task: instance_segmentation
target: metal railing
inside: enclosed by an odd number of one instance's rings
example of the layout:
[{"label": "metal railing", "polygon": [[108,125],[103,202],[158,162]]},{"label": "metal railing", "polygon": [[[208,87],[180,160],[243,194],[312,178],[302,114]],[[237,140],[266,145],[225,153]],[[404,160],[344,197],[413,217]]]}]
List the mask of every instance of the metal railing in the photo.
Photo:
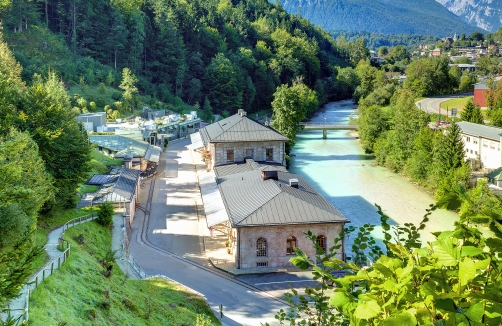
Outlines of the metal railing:
[{"label": "metal railing", "polygon": [[[62,232],[59,238],[58,248],[63,252],[51,261],[45,264],[42,269],[32,276],[22,288],[20,292],[20,300],[24,300],[24,307],[11,309],[12,301],[8,302],[5,309],[7,311],[0,316],[0,320],[8,318],[13,319],[15,324],[21,324],[29,320],[29,299],[32,291],[37,288],[39,284],[43,282],[48,277],[52,275],[54,271],[60,268],[70,255],[70,243],[64,239],[64,234],[67,229],[76,225],[96,219],[97,217],[92,214],[86,216],[75,218],[65,223],[62,227]],[[16,314],[12,314],[12,312],[17,312]]]},{"label": "metal railing", "polygon": [[357,126],[358,125],[353,125],[345,124],[347,125],[342,124],[338,124],[331,122],[327,121],[329,122],[300,122],[299,125],[302,126],[318,126],[323,127],[321,126],[337,127],[356,128]]}]

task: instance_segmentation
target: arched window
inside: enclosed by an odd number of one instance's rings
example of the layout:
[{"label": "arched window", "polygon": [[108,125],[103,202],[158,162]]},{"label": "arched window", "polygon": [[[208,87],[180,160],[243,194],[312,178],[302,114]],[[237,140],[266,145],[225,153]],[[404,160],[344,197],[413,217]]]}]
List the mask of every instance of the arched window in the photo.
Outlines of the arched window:
[{"label": "arched window", "polygon": [[317,236],[316,241],[317,245],[320,247],[326,252],[326,237],[323,235],[319,235],[321,236]]},{"label": "arched window", "polygon": [[287,238],[287,254],[295,254],[294,249],[296,246],[296,238],[292,236]]},{"label": "arched window", "polygon": [[266,257],[267,255],[267,240],[264,238],[259,238],[257,241],[256,246],[257,256],[260,257]]}]

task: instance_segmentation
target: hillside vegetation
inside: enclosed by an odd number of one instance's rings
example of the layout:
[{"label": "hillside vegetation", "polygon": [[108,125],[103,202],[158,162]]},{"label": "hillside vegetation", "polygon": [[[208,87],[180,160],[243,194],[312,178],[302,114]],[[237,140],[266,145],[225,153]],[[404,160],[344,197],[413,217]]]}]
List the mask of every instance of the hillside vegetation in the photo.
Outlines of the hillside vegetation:
[{"label": "hillside vegetation", "polygon": [[[71,87],[75,85],[98,85],[118,87],[122,78],[121,72],[125,66],[137,77],[139,93],[147,98],[133,97],[131,108],[146,105],[164,108],[180,107],[182,102],[202,107],[207,98],[214,113],[225,111],[233,113],[242,107],[250,113],[269,108],[275,88],[301,75],[309,88],[321,87],[321,81],[333,76],[335,67],[348,65],[338,50],[332,37],[306,20],[290,15],[283,9],[264,0],[236,1],[225,0],[193,1],[174,1],[152,0],[142,1],[70,0],[48,0],[44,3],[11,0],[1,16],[6,40],[24,69],[23,78],[30,81],[35,72],[45,77],[49,70],[62,77],[66,84],[86,98],[87,103],[95,102],[97,110],[102,110],[105,105],[112,105],[107,98],[111,94],[87,94]],[[77,106],[74,98],[72,105]],[[158,99],[160,103],[149,99]]]},{"label": "hillside vegetation", "polygon": [[440,4],[433,0],[400,0],[396,1],[384,0],[371,1],[367,0],[325,0],[317,1],[295,0],[282,0],[281,2],[286,10],[291,13],[299,13],[304,17],[327,30],[345,30],[354,32],[362,31],[385,34],[417,34],[443,37],[459,33],[471,33],[476,30],[483,30],[466,23],[459,17],[450,12]]},{"label": "hillside vegetation", "polygon": [[[144,280],[130,280],[120,270],[114,261],[113,254],[110,250],[111,242],[110,232],[107,228],[100,226],[95,222],[88,222],[71,228],[65,232],[65,237],[71,243],[71,255],[65,264],[52,276],[46,279],[32,294],[30,302],[30,325],[55,325],[59,323],[70,325],[119,325],[125,323],[131,325],[221,325],[204,300],[204,299],[162,278],[155,278]],[[105,271],[109,266],[113,266],[108,278]]]}]

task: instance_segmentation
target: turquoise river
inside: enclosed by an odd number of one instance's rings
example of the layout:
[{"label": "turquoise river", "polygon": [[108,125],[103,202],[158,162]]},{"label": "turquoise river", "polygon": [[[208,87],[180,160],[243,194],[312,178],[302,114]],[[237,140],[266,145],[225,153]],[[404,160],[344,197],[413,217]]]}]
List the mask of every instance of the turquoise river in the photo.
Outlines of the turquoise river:
[{"label": "turquoise river", "polygon": [[[351,136],[347,129],[337,131],[328,131],[327,139],[322,139],[322,131],[302,131],[298,133],[295,145],[291,152],[293,156],[291,160],[290,171],[299,174],[309,182],[351,221],[351,225],[358,226],[368,223],[380,225],[380,221],[374,204],[380,205],[385,213],[390,216],[393,224],[403,224],[409,222],[417,224],[421,221],[428,207],[433,201],[433,197],[420,187],[403,177],[375,164],[373,157],[365,154],[357,139]],[[328,103],[324,108],[320,109],[310,121],[315,122],[330,122],[338,124],[347,124],[350,116],[356,114],[356,106],[351,100]],[[431,216],[426,228],[422,233],[422,238],[427,241],[434,239],[430,232],[453,229],[453,222],[459,217],[454,213],[442,210],[436,210]],[[381,229],[377,228],[373,233],[376,238],[381,239]],[[347,244],[351,245],[350,237]]]}]

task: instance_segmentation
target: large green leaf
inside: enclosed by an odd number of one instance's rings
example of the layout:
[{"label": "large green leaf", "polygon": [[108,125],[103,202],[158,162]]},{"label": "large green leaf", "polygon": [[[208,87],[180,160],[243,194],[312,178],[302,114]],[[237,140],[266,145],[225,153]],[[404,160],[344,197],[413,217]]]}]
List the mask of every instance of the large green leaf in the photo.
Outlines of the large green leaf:
[{"label": "large green leaf", "polygon": [[354,317],[358,319],[363,319],[365,320],[370,319],[375,317],[380,313],[381,309],[380,305],[375,301],[365,301],[358,304],[358,305],[354,312]]},{"label": "large green leaf", "polygon": [[351,300],[348,296],[347,296],[345,292],[334,292],[332,296],[330,297],[329,301],[329,305],[333,306],[340,310],[344,305],[352,301]]},{"label": "large green leaf", "polygon": [[376,263],[372,265],[373,268],[382,274],[385,278],[389,278],[393,277],[393,273],[390,269],[379,263]]},{"label": "large green leaf", "polygon": [[459,248],[454,246],[453,239],[450,237],[440,237],[435,243],[434,252],[434,256],[436,256],[440,265],[449,266],[455,266],[458,262],[459,252]]},{"label": "large green leaf", "polygon": [[475,304],[468,309],[465,313],[471,320],[476,322],[481,323],[482,322],[482,318],[484,314],[484,303],[482,302],[478,302],[480,303]]},{"label": "large green leaf", "polygon": [[288,260],[294,265],[294,266],[302,270],[307,270],[310,266],[308,260],[307,260],[302,257],[293,257]]},{"label": "large green leaf", "polygon": [[472,246],[463,246],[461,250],[461,256],[463,257],[467,257],[465,256],[471,257],[476,256],[482,253],[482,251],[480,248]]},{"label": "large green leaf", "polygon": [[435,299],[434,302],[435,308],[446,312],[457,312],[455,309],[453,300],[449,298],[445,298],[447,299]]},{"label": "large green leaf", "polygon": [[408,312],[404,312],[398,315],[390,317],[385,319],[383,325],[386,326],[413,326],[417,325],[417,319]]},{"label": "large green leaf", "polygon": [[474,261],[468,257],[467,256],[464,260],[459,263],[459,271],[458,276],[462,286],[468,285],[466,284],[475,278],[476,274],[476,267]]}]

